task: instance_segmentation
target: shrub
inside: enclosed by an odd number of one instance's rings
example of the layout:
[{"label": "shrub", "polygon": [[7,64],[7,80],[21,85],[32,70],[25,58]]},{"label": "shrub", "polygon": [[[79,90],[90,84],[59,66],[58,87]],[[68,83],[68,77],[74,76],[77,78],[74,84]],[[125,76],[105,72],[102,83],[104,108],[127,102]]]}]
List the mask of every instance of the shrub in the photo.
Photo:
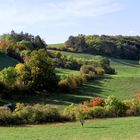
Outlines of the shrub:
[{"label": "shrub", "polygon": [[84,79],[88,81],[89,80],[91,80],[95,78],[95,72],[89,72],[89,74],[83,74]]},{"label": "shrub", "polygon": [[136,106],[132,105],[130,106],[129,106],[126,112],[126,115],[129,116],[133,116],[137,115],[137,110]]},{"label": "shrub", "polygon": [[75,78],[73,77],[75,76],[71,76],[67,77],[67,79],[70,89],[76,89],[78,86],[78,84]]},{"label": "shrub", "polygon": [[91,72],[95,72],[95,68],[91,65],[83,65],[80,69],[81,74],[89,74]]},{"label": "shrub", "polygon": [[23,103],[16,103],[15,110],[15,112],[22,110],[25,106]]},{"label": "shrub", "polygon": [[139,92],[135,94],[136,101],[137,99],[140,103],[140,93]]},{"label": "shrub", "polygon": [[79,75],[75,76],[73,76],[73,78],[76,82],[78,86],[82,85],[84,82],[84,77],[83,79],[82,75],[77,76]]},{"label": "shrub", "polygon": [[79,106],[75,104],[72,103],[72,104],[65,108],[63,113],[66,117],[67,116],[72,120],[76,120],[78,118],[78,114]]},{"label": "shrub", "polygon": [[131,110],[132,115],[137,115],[135,116],[140,115],[140,101],[136,98],[137,99],[132,99],[131,102],[131,106],[129,108],[130,112]]},{"label": "shrub", "polygon": [[109,117],[116,117],[116,108],[113,106],[107,105],[103,108],[105,108],[106,115],[104,116]]},{"label": "shrub", "polygon": [[89,116],[93,118],[102,118],[106,116],[106,112],[104,107],[100,106],[96,106],[92,108],[89,113]]},{"label": "shrub", "polygon": [[9,68],[4,68],[4,69],[0,71],[0,82],[1,82],[8,87],[11,88],[15,87],[16,83],[17,74],[15,68],[13,67],[7,67]]},{"label": "shrub", "polygon": [[18,123],[22,124],[23,122],[23,124],[34,123],[52,122],[54,122],[60,120],[60,118],[61,118],[59,113],[57,109],[51,107],[46,105],[41,105],[37,104],[33,106],[25,106],[23,107],[22,105],[21,109],[18,110],[17,107],[14,112],[15,113],[13,113],[16,118],[18,118],[19,123],[18,121]]},{"label": "shrub", "polygon": [[104,106],[105,103],[103,99],[99,97],[95,97],[95,98],[90,100],[90,105],[91,107],[98,106]]},{"label": "shrub", "polygon": [[117,116],[125,116],[126,114],[126,112],[128,108],[124,103],[120,102],[119,102],[117,106]]},{"label": "shrub", "polygon": [[111,95],[112,96],[108,96],[105,100],[106,105],[115,106],[117,106],[119,102],[119,101],[115,96]]},{"label": "shrub", "polygon": [[70,89],[69,85],[67,80],[60,80],[58,84],[58,86],[61,91],[68,92]]},{"label": "shrub", "polygon": [[83,65],[82,67],[81,65],[80,71],[82,75],[83,75],[85,79],[89,80],[94,78],[100,75],[103,75],[105,72],[103,68],[101,67],[96,67],[92,65]]},{"label": "shrub", "polygon": [[115,74],[116,73],[114,68],[112,68],[108,65],[107,65],[105,66],[104,67],[105,73],[108,74]]},{"label": "shrub", "polygon": [[125,115],[128,108],[124,103],[120,101],[114,96],[108,96],[106,100],[105,101],[106,105],[111,106],[114,110],[116,114],[116,116],[124,116]]},{"label": "shrub", "polygon": [[95,73],[98,75],[103,75],[105,72],[103,68],[101,67],[96,67],[95,69]]},{"label": "shrub", "polygon": [[7,108],[5,107],[1,107],[0,110],[0,125],[7,125],[11,123],[12,121],[12,115],[11,111]]},{"label": "shrub", "polygon": [[83,101],[82,104],[82,109],[83,111],[88,113],[90,111],[89,102],[85,101]]},{"label": "shrub", "polygon": [[77,76],[71,75],[73,76],[69,76],[64,79],[59,81],[58,86],[61,91],[68,92],[75,89],[79,86],[83,84],[84,82],[84,80],[82,76],[80,77],[81,76]]},{"label": "shrub", "polygon": [[[80,105],[72,104],[70,105],[64,109],[63,115],[66,116],[68,116],[66,117],[70,119],[69,120],[73,121],[78,120],[82,121],[80,120],[83,119],[89,118],[89,113],[88,115],[89,110],[88,113],[86,109],[85,111],[85,109],[82,104],[82,106]],[[86,108],[88,108],[87,105]]]}]

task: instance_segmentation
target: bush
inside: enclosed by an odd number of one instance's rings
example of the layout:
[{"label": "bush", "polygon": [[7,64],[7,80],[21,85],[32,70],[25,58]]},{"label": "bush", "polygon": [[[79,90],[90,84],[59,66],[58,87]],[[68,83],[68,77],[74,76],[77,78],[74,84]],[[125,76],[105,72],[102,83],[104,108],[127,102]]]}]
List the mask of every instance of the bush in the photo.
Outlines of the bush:
[{"label": "bush", "polygon": [[17,73],[16,74],[16,69],[13,67],[7,67],[9,68],[4,68],[4,69],[0,71],[0,82],[4,84],[6,86],[10,88],[11,88],[15,87],[16,83]]},{"label": "bush", "polygon": [[71,119],[69,120],[76,120],[78,118],[78,114],[79,106],[75,104],[72,104],[70,105],[64,109],[64,110],[63,114],[68,117]]},{"label": "bush", "polygon": [[84,82],[84,77],[83,79],[82,75],[77,76],[79,75],[75,76],[73,76],[73,79],[76,81],[77,85],[77,86],[81,86]]},{"label": "bush", "polygon": [[95,74],[95,68],[91,65],[83,65],[80,69],[81,74],[89,74],[90,72],[94,72]]},{"label": "bush", "polygon": [[67,79],[70,89],[72,89],[72,90],[77,88],[78,86],[78,84],[75,78],[73,77],[75,76],[71,76],[67,77]]},{"label": "bush", "polygon": [[101,67],[99,67],[91,65],[83,65],[82,67],[81,65],[80,71],[82,75],[83,75],[85,79],[89,80],[104,74],[105,72],[103,68]]},{"label": "bush", "polygon": [[97,97],[95,98],[90,100],[90,105],[91,107],[98,106],[104,106],[105,103],[103,99],[99,97]]},{"label": "bush", "polygon": [[115,96],[111,95],[112,96],[108,96],[105,100],[106,105],[115,106],[117,106],[119,102],[119,101]]},{"label": "bush", "polygon": [[96,106],[94,107],[90,110],[89,115],[91,118],[104,118],[106,116],[106,112],[104,107],[100,106]]},{"label": "bush", "polygon": [[103,68],[101,67],[96,67],[95,69],[95,73],[98,75],[104,75],[105,72]]},{"label": "bush", "polygon": [[111,66],[108,65],[104,66],[105,73],[108,74],[116,74],[115,69],[110,67]]},{"label": "bush", "polygon": [[92,65],[83,65],[82,67],[81,65],[80,71],[84,78],[85,79],[89,80],[95,78],[96,74],[95,69]]},{"label": "bush", "polygon": [[116,113],[116,108],[113,106],[107,105],[103,108],[105,108],[106,116],[107,117],[116,117],[117,116]]},{"label": "bush", "polygon": [[140,102],[140,93],[139,92],[135,94],[135,96],[136,100]]},{"label": "bush", "polygon": [[58,82],[58,86],[61,91],[65,92],[69,92],[70,90],[70,88],[67,80],[65,79],[66,80],[61,80]]},{"label": "bush", "polygon": [[124,116],[125,115],[128,108],[124,103],[120,101],[114,96],[108,96],[106,100],[105,101],[106,105],[111,106],[114,111],[115,111],[117,117],[118,116]]},{"label": "bush", "polygon": [[138,99],[136,98],[137,99],[133,99],[128,102],[125,101],[125,105],[126,104],[128,108],[127,113],[127,115],[133,116],[137,116],[140,115],[140,103]]},{"label": "bush", "polygon": [[64,79],[59,81],[58,86],[61,91],[68,92],[75,89],[79,86],[83,84],[84,82],[84,80],[82,76],[80,77],[81,76],[77,76],[71,75],[73,76],[69,76]]},{"label": "bush", "polygon": [[36,123],[51,122],[59,121],[60,119],[61,118],[59,113],[57,109],[51,107],[46,105],[41,105],[37,104],[33,106],[22,106],[22,104],[20,108],[16,108],[14,112],[13,113],[16,118],[18,118],[18,121],[21,121],[17,123],[21,123],[20,124],[22,123],[24,124],[28,123],[26,124],[31,123]]},{"label": "bush", "polygon": [[13,118],[12,115],[11,111],[7,108],[5,107],[0,107],[0,125],[7,125],[11,123],[12,123]]}]

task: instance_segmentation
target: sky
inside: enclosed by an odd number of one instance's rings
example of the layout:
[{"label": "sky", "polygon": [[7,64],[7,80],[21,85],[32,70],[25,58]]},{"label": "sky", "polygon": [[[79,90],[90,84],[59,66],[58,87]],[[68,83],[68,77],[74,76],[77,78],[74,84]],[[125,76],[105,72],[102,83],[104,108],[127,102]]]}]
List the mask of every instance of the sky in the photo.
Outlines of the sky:
[{"label": "sky", "polygon": [[14,29],[17,32],[21,32],[21,31],[30,33],[34,35],[40,35],[48,44],[53,43],[60,43],[66,41],[70,35],[86,34],[87,35],[97,34],[101,35],[105,34],[106,35],[140,35],[140,0],[0,0],[0,34],[7,33]]}]

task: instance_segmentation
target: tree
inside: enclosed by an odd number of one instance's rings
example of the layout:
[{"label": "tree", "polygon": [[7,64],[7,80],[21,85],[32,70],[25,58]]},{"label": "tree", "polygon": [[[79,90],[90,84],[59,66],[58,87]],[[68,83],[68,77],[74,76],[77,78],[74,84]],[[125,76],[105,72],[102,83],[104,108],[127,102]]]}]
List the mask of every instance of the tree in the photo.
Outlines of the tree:
[{"label": "tree", "polygon": [[18,64],[16,67],[16,68],[18,75],[19,78],[18,79],[19,83],[21,83],[27,88],[34,90],[49,90],[47,91],[53,90],[57,87],[58,81],[58,77],[55,72],[55,68],[52,64],[51,60],[48,56],[47,52],[43,49],[36,51],[34,51],[31,53],[29,61],[28,61],[24,64]]},{"label": "tree", "polygon": [[39,35],[38,34],[35,38],[34,42],[35,46],[35,48],[39,49],[43,48],[47,47],[46,46],[45,42],[41,39]]},{"label": "tree", "polygon": [[0,82],[1,82],[8,87],[9,87],[13,88],[16,84],[16,79],[17,75],[16,71],[14,67],[10,67],[6,68],[1,71],[0,72]]}]

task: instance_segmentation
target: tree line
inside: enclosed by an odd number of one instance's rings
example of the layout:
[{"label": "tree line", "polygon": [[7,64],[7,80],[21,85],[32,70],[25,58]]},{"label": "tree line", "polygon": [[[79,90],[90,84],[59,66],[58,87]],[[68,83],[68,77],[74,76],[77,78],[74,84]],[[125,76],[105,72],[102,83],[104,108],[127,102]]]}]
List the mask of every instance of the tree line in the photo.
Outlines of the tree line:
[{"label": "tree line", "polygon": [[68,51],[77,52],[81,52],[85,53],[102,55],[107,56],[119,58],[126,59],[140,60],[140,36],[125,36],[119,35],[115,36],[101,35],[102,36],[96,35],[79,35],[77,36],[70,36],[68,39],[61,48],[61,50]]},{"label": "tree line", "polygon": [[11,33],[4,34],[0,36],[0,52],[3,53],[7,54],[7,55],[12,57],[20,61],[21,62],[23,62],[23,57],[31,52],[31,51],[46,48],[47,44],[45,42],[39,35],[35,36],[31,34],[27,33],[22,33],[24,32],[18,33],[14,32],[16,31],[11,31]]}]

